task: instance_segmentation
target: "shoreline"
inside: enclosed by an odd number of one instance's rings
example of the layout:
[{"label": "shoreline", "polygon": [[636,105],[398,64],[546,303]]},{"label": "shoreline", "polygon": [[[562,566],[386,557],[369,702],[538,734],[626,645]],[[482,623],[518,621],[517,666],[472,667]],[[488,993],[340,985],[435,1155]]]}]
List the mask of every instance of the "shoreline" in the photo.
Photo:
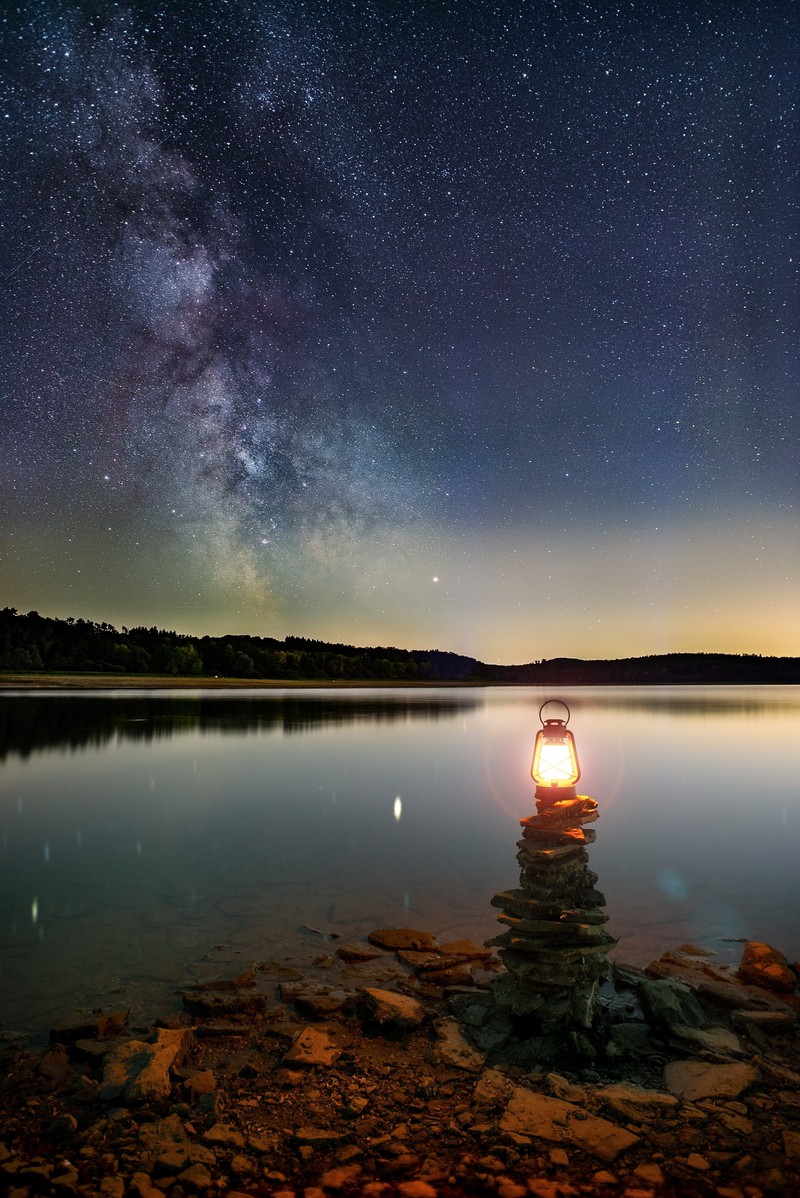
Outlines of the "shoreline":
[{"label": "shoreline", "polygon": [[552,691],[580,689],[597,690],[630,689],[691,689],[709,687],[716,689],[748,689],[798,686],[792,682],[676,682],[672,681],[631,683],[606,682],[563,684],[510,682],[489,680],[475,681],[445,680],[327,679],[257,679],[200,676],[88,674],[72,673],[59,674],[49,673],[38,674],[5,672],[0,674],[0,692],[13,690],[48,691],[153,690],[158,691],[213,690],[381,690],[438,690],[442,689],[471,690],[495,689]]},{"label": "shoreline", "polygon": [[232,690],[331,689],[482,689],[488,687],[508,686],[517,687],[518,684],[488,682],[430,681],[308,679],[252,679],[202,676],[188,677],[164,675],[54,674],[7,674],[0,674],[0,690],[111,690],[116,689],[161,690],[221,689]]},{"label": "shoreline", "polygon": [[182,987],[183,1011],[139,1027],[129,1025],[126,1009],[72,1013],[54,1025],[44,1051],[0,1039],[0,1175],[20,1198],[46,1193],[95,1198],[182,1198],[223,1193],[230,1198],[452,1198],[484,1194],[503,1198],[634,1198],[777,1198],[800,1192],[798,995],[772,989],[767,973],[748,977],[691,946],[663,954],[642,971],[618,962],[591,1028],[544,1035],[495,1006],[491,987],[500,964],[471,940],[442,945],[429,932],[387,928],[346,944],[322,932],[320,957],[305,972],[288,961],[261,961],[237,977],[213,976]]}]

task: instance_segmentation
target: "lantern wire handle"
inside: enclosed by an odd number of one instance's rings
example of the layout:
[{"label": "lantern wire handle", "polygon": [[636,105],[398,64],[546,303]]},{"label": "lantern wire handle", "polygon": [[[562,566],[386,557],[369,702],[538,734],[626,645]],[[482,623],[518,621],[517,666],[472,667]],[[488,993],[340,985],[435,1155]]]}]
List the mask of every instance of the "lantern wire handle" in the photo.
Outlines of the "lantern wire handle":
[{"label": "lantern wire handle", "polygon": [[552,704],[557,704],[563,707],[567,713],[566,719],[558,721],[563,723],[565,728],[571,717],[570,707],[563,700],[555,699],[550,699],[541,704],[539,711],[539,718],[543,726],[545,721],[542,714],[545,708]]}]

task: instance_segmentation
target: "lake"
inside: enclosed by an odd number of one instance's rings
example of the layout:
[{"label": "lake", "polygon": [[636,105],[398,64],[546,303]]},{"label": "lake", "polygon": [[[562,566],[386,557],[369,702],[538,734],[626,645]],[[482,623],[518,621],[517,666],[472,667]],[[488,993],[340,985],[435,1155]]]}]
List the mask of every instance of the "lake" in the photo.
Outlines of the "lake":
[{"label": "lake", "polygon": [[268,957],[305,964],[330,948],[329,934],[351,940],[381,926],[414,926],[450,939],[467,936],[482,940],[500,931],[490,897],[519,880],[514,850],[521,818],[535,810],[529,765],[541,702],[555,696],[568,702],[583,775],[577,788],[601,804],[590,864],[607,899],[608,930],[620,940],[614,956],[637,965],[687,941],[715,950],[721,962],[738,959],[741,938],[767,939],[792,959],[800,957],[800,785],[800,687],[686,688],[585,688],[548,692],[536,688],[45,692],[0,693],[0,1025],[39,1032],[76,1005],[129,1005],[141,1019],[176,1006],[176,986],[209,970],[235,970]]}]

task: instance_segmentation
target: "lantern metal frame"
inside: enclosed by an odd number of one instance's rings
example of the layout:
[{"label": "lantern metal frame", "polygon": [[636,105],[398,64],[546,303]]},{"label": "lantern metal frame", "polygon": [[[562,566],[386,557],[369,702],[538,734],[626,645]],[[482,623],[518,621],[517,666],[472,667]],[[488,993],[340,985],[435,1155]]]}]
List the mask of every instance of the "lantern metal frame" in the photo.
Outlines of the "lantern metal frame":
[{"label": "lantern metal frame", "polygon": [[[537,731],[531,767],[531,775],[536,784],[536,799],[552,803],[577,796],[575,786],[580,776],[580,768],[574,736],[567,726],[571,713],[568,705],[559,698],[544,701],[539,710],[539,717],[542,727]],[[552,703],[560,704],[566,711],[566,718],[544,718],[543,711]]]}]

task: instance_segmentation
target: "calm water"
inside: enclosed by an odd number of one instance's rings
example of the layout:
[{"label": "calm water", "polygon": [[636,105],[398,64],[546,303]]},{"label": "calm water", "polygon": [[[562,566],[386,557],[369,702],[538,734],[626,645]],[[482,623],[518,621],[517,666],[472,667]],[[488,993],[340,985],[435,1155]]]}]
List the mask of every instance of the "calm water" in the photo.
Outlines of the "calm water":
[{"label": "calm water", "polygon": [[[315,929],[349,938],[389,925],[423,926],[447,938],[469,935],[482,940],[497,930],[492,893],[518,882],[515,852],[519,818],[534,811],[530,759],[540,703],[554,694],[536,689],[377,690],[3,695],[0,705],[0,1024],[40,1029],[75,1005],[124,1001],[144,1015],[173,1004],[175,987],[210,966],[238,968],[269,956],[309,962],[327,946]],[[590,857],[608,901],[609,929],[620,939],[616,956],[639,964],[688,940],[715,949],[723,961],[738,957],[737,938],[766,938],[795,960],[800,954],[800,783],[800,687],[584,689],[558,692],[568,700],[583,773],[579,789],[599,800],[601,815]]]}]

